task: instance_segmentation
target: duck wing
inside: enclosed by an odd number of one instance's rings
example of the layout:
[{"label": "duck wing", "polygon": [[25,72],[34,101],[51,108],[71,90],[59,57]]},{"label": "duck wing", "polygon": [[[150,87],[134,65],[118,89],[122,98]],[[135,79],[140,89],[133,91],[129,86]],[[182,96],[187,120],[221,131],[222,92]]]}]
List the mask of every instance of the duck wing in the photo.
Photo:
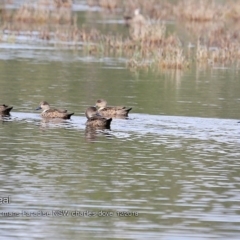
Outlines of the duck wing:
[{"label": "duck wing", "polygon": [[54,109],[54,110],[59,112],[60,113],[67,113],[67,110],[61,109]]}]

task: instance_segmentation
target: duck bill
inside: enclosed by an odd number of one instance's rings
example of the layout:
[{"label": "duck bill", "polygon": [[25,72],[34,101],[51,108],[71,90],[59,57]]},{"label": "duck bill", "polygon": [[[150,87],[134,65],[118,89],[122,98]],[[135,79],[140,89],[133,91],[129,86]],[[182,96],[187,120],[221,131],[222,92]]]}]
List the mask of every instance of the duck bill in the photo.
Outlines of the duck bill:
[{"label": "duck bill", "polygon": [[40,110],[41,109],[40,105],[39,107],[34,110]]}]

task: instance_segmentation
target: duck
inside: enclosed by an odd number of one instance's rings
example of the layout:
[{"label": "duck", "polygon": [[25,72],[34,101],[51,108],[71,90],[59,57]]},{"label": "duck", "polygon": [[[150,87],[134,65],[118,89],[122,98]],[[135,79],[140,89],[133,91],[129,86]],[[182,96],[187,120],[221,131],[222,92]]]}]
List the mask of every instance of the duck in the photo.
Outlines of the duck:
[{"label": "duck", "polygon": [[134,10],[134,15],[132,16],[127,16],[123,17],[125,18],[126,25],[130,27],[129,30],[130,37],[134,40],[138,40],[147,38],[148,36],[149,29],[148,26],[149,26],[148,22],[145,18],[140,12],[140,9],[138,8]]},{"label": "duck", "polygon": [[13,107],[10,107],[4,104],[3,104],[1,105],[0,106],[0,114],[3,115],[7,115],[5,116],[10,115],[10,111],[11,111]]},{"label": "duck", "polygon": [[88,120],[87,119],[86,126],[88,127],[101,128],[105,128],[110,129],[110,125],[112,121],[112,118],[106,118],[102,116],[98,113],[98,111],[96,107],[88,107],[85,112],[85,116],[86,116]]},{"label": "duck", "polygon": [[98,110],[98,113],[104,117],[127,117],[128,115],[128,114],[132,108],[127,108],[124,106],[107,106],[107,101],[103,99],[100,99],[96,101],[95,106]]},{"label": "duck", "polygon": [[71,117],[74,113],[67,113],[67,110],[54,109],[50,108],[50,106],[47,101],[42,101],[41,103],[40,101],[39,107],[35,109],[38,110],[42,109],[43,110],[41,114],[42,117],[47,118],[55,118],[70,119]]},{"label": "duck", "polygon": [[125,21],[127,26],[136,27],[138,27],[145,26],[147,22],[144,16],[140,13],[140,9],[138,8],[137,7],[134,11],[134,15],[133,16],[127,15],[124,16]]}]

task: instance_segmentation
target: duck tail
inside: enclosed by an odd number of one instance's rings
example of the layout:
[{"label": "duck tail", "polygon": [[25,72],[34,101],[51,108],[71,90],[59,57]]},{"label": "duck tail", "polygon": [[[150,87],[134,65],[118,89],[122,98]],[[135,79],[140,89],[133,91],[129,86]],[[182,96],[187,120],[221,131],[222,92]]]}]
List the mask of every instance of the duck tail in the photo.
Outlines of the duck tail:
[{"label": "duck tail", "polygon": [[126,112],[129,113],[132,109],[133,108],[130,108],[126,109]]},{"label": "duck tail", "polygon": [[110,125],[111,125],[112,118],[108,118],[107,120],[106,118],[106,127],[110,129]]},{"label": "duck tail", "polygon": [[73,114],[74,116],[74,113],[71,113],[66,115],[67,119],[70,119]]},{"label": "duck tail", "polygon": [[3,112],[4,114],[9,115],[11,110],[12,110],[13,107],[7,107]]}]

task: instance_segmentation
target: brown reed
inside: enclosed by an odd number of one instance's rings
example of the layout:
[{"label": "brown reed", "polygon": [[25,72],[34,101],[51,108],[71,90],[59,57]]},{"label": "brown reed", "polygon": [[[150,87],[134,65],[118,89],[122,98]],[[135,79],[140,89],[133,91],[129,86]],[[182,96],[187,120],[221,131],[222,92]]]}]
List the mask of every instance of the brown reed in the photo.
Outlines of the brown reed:
[{"label": "brown reed", "polygon": [[199,0],[201,1],[191,0],[181,0],[183,1],[179,1],[178,5],[174,8],[174,12],[177,17],[187,20],[194,21],[202,22],[215,20],[220,16],[222,12],[222,8],[213,1]]},{"label": "brown reed", "polygon": [[[77,46],[81,45],[85,54],[98,55],[115,55],[127,58],[127,67],[136,69],[141,68],[145,69],[153,66],[164,69],[185,69],[189,67],[191,62],[205,63],[210,65],[215,64],[231,64],[240,60],[240,39],[238,19],[238,13],[240,11],[235,2],[231,2],[227,9],[226,4],[217,5],[214,1],[209,1],[179,0],[177,5],[173,5],[164,1],[151,0],[147,1],[140,0],[124,1],[91,0],[91,4],[97,4],[101,7],[108,10],[113,11],[121,7],[123,11],[128,10],[132,11],[140,6],[145,16],[145,22],[140,24],[130,24],[129,31],[129,35],[126,37],[117,33],[113,34],[103,33],[96,29],[77,26],[77,18],[73,13],[71,7],[72,1],[62,0],[39,0],[37,3],[27,2],[16,10],[9,10],[4,8],[4,3],[0,8],[1,29],[8,30],[9,34],[9,41],[14,42],[18,34],[25,34],[31,36],[33,31],[37,31],[39,33],[38,37],[46,41],[54,40],[59,47],[70,44]],[[186,41],[180,41],[177,32],[167,32],[167,25],[160,20],[163,17],[170,18],[169,13],[172,13],[176,19],[180,19],[182,25],[191,37],[191,43],[196,46],[193,50],[192,54],[187,54]],[[4,41],[1,35],[0,40]]]}]

